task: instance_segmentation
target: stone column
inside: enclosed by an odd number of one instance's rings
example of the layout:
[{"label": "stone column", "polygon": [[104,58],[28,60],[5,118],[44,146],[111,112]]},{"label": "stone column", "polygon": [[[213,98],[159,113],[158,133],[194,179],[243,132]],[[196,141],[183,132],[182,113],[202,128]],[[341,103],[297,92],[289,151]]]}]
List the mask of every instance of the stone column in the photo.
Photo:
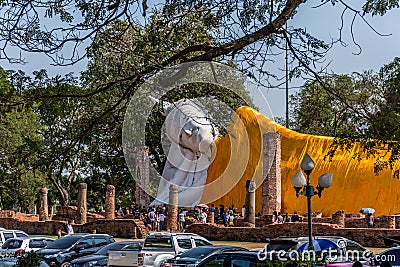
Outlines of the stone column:
[{"label": "stone column", "polygon": [[114,219],[115,217],[115,187],[112,185],[107,185],[106,190],[105,210],[105,219]]},{"label": "stone column", "polygon": [[336,224],[340,227],[345,227],[345,215],[344,210],[340,210],[338,211],[333,214],[332,215],[332,224]]},{"label": "stone column", "polygon": [[39,221],[44,221],[48,220],[48,199],[47,197],[48,193],[48,189],[46,188],[41,188],[40,191],[40,198],[39,215]]},{"label": "stone column", "polygon": [[214,223],[214,212],[209,212],[207,216],[207,223]]},{"label": "stone column", "polygon": [[177,223],[178,217],[178,185],[174,184],[171,184],[169,188],[169,200],[168,209],[167,224],[167,228],[171,231],[177,231],[178,227]]},{"label": "stone column", "polygon": [[389,228],[392,229],[396,229],[396,223],[395,216],[388,216],[389,218]]},{"label": "stone column", "polygon": [[150,170],[149,153],[148,149],[144,150],[137,149],[135,152],[136,168],[136,172],[139,176],[136,182],[135,198],[136,204],[140,207],[145,207],[147,208],[150,203],[150,198],[149,194],[150,188]]},{"label": "stone column", "polygon": [[255,226],[255,197],[256,185],[254,180],[247,180],[246,183],[246,194],[245,209],[244,222],[250,224],[245,226]]},{"label": "stone column", "polygon": [[279,132],[268,132],[263,135],[263,176],[264,180],[262,184],[262,215],[272,214],[274,211],[281,212],[281,194],[282,196],[281,187],[281,142],[282,134]]},{"label": "stone column", "polygon": [[79,185],[78,198],[78,202],[76,218],[76,223],[81,224],[85,224],[87,221],[87,184],[85,183],[80,183]]}]

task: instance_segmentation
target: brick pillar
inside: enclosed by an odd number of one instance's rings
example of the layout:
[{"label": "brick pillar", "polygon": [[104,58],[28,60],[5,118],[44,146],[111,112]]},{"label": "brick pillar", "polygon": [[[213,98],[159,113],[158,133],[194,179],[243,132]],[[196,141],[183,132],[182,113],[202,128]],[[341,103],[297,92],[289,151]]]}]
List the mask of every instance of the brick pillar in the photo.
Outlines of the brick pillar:
[{"label": "brick pillar", "polygon": [[79,184],[78,197],[78,203],[76,217],[76,223],[81,224],[85,224],[87,221],[87,184],[85,183],[81,183]]},{"label": "brick pillar", "polygon": [[246,226],[255,226],[255,197],[256,185],[254,180],[247,180],[246,183],[246,191],[245,210],[244,221],[246,224]]},{"label": "brick pillar", "polygon": [[167,224],[167,228],[171,231],[177,231],[178,229],[177,221],[178,219],[178,185],[174,184],[171,184],[169,188],[169,202],[168,207]]},{"label": "brick pillar", "polygon": [[210,223],[214,223],[214,212],[209,212],[207,216],[207,222]]},{"label": "brick pillar", "polygon": [[335,224],[339,226],[340,227],[345,227],[345,215],[344,210],[340,210],[338,211],[333,214],[332,215],[332,224]]},{"label": "brick pillar", "polygon": [[106,191],[105,210],[105,219],[114,219],[115,217],[115,187],[112,185],[107,185],[106,187]]},{"label": "brick pillar", "polygon": [[263,135],[263,174],[264,180],[262,186],[262,215],[272,214],[274,211],[281,212],[281,142],[282,134],[279,132],[268,132]]},{"label": "brick pillar", "polygon": [[136,172],[138,175],[138,179],[136,183],[135,198],[136,204],[140,207],[148,207],[150,203],[150,198],[148,193],[150,190],[150,175],[148,149],[144,151],[138,149],[136,152]]},{"label": "brick pillar", "polygon": [[391,229],[395,229],[396,227],[396,223],[395,216],[388,216],[389,218],[388,217],[389,223],[389,228]]},{"label": "brick pillar", "polygon": [[41,188],[39,192],[40,192],[40,197],[39,216],[39,221],[44,221],[48,220],[48,197],[47,199],[48,193],[48,189],[46,188]]},{"label": "brick pillar", "polygon": [[394,215],[395,219],[395,229],[400,229],[400,216],[398,215]]}]

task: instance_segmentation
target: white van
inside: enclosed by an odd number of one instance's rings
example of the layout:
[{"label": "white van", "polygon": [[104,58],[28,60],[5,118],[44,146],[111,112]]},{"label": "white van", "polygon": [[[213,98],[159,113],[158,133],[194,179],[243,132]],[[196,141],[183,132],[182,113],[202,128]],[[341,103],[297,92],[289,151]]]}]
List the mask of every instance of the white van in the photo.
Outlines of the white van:
[{"label": "white van", "polygon": [[10,238],[21,237],[30,237],[28,234],[23,231],[19,230],[9,230],[4,229],[0,230],[0,246],[2,246],[6,240]]}]

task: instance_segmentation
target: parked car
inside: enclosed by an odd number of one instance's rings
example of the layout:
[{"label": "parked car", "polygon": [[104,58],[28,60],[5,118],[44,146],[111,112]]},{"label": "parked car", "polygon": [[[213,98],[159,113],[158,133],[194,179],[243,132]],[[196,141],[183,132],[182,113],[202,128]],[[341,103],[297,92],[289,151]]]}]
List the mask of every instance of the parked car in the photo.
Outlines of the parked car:
[{"label": "parked car", "polygon": [[144,243],[143,241],[138,242],[137,240],[135,243],[125,246],[119,249],[118,248],[110,249],[107,254],[107,266],[111,267],[124,266],[137,266],[137,256],[139,252],[142,248]]},{"label": "parked car", "polygon": [[196,247],[189,250],[179,255],[178,255],[171,259],[168,259],[163,265],[163,267],[196,267],[198,263],[210,256],[221,253],[231,251],[249,251],[245,248],[236,246],[202,246],[200,247]]},{"label": "parked car", "polygon": [[[0,267],[13,267],[17,264],[18,258],[19,257],[2,257],[4,258],[0,258]],[[40,263],[39,267],[51,267],[44,261],[40,261]]]},{"label": "parked car", "polygon": [[47,246],[49,244],[54,241],[54,239],[45,237],[23,237],[19,238],[11,238],[6,241],[2,246],[0,250],[0,256],[12,256],[21,254],[25,252],[34,251],[36,251]]},{"label": "parked car", "polygon": [[141,251],[127,251],[129,250],[121,251],[109,251],[108,264],[110,266],[116,266],[135,267],[139,266],[152,267],[160,267],[165,261],[194,247],[203,246],[209,246],[213,244],[205,238],[196,234],[188,233],[171,233],[161,232],[159,233],[154,233],[150,234],[146,237]]},{"label": "parked car", "polygon": [[246,252],[226,252],[212,255],[208,257],[199,263],[196,267],[221,267],[225,266],[238,267],[253,267],[271,266],[271,262],[265,260],[259,256],[259,252],[248,251]]},{"label": "parked car", "polygon": [[[372,252],[368,251],[365,247],[356,242],[340,236],[314,236],[313,242],[315,251],[322,252],[321,260],[338,263],[341,262],[349,262],[362,261],[366,260],[372,256]],[[263,249],[269,259],[275,259],[279,256],[279,259],[292,259],[298,257],[299,253],[305,251],[308,247],[309,240],[308,237],[302,236],[284,236],[269,240],[267,247]]]},{"label": "parked car", "polygon": [[118,250],[133,249],[140,250],[143,244],[143,241],[123,241],[121,242],[115,242],[107,245],[98,250],[96,253],[78,258],[71,261],[70,267],[82,267],[103,266],[107,266],[107,262],[108,252],[111,250]]},{"label": "parked car", "polygon": [[43,259],[51,266],[58,266],[65,267],[69,266],[71,261],[76,258],[92,254],[96,252],[105,245],[116,242],[111,235],[105,234],[71,234],[73,235],[68,235],[56,240],[50,244],[46,247],[37,251],[37,254],[43,256]]},{"label": "parked car", "polygon": [[19,230],[9,230],[2,228],[5,230],[0,230],[0,245],[3,245],[7,239],[8,240],[9,238],[22,237],[30,237],[28,234],[23,231]]},{"label": "parked car", "polygon": [[400,246],[396,247],[393,247],[385,250],[375,255],[374,256],[371,262],[371,265],[378,266],[383,266],[387,267],[392,266],[400,266]]}]

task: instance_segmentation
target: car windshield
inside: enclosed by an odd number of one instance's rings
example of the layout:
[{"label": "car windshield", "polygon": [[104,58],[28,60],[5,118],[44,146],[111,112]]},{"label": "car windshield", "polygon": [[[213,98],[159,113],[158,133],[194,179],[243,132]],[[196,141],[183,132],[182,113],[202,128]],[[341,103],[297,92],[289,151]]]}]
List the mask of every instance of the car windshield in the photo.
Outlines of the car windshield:
[{"label": "car windshield", "polygon": [[179,255],[180,258],[197,258],[195,259],[203,258],[207,255],[211,253],[216,250],[217,250],[217,248],[207,247],[197,247],[192,249],[191,249]]},{"label": "car windshield", "polygon": [[144,247],[157,247],[172,248],[172,244],[171,237],[157,236],[153,236],[155,237],[150,237],[146,238],[144,245]]},{"label": "car windshield", "polygon": [[105,246],[96,252],[95,254],[100,255],[107,255],[108,251],[111,250],[120,250],[126,247],[127,246],[129,246],[129,249],[133,249],[136,244],[138,249],[141,248],[140,244],[138,243],[132,243],[120,242],[116,242]]},{"label": "car windshield", "polygon": [[270,251],[274,250],[275,251],[279,251],[283,250],[284,251],[288,251],[297,244],[297,242],[290,240],[271,240],[267,247],[267,250]]},{"label": "car windshield", "polygon": [[47,245],[46,249],[65,249],[70,247],[78,241],[78,240],[82,238],[79,236],[65,236],[61,238],[54,241]]},{"label": "car windshield", "polygon": [[3,245],[2,248],[5,249],[16,249],[21,247],[23,241],[21,240],[12,239],[8,239]]}]

